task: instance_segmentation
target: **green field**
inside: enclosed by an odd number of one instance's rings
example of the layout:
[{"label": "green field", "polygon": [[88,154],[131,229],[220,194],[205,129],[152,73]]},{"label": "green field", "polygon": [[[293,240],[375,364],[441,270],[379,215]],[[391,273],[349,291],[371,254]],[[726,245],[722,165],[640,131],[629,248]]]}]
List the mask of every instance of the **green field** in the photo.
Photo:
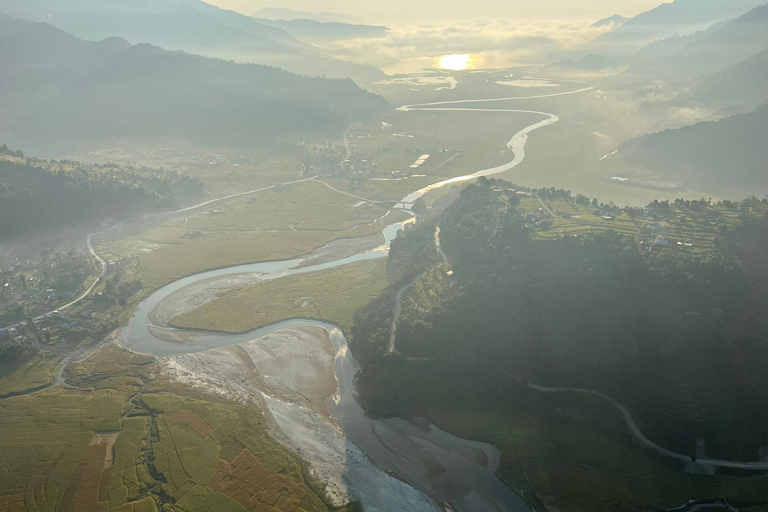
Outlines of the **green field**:
[{"label": "green field", "polygon": [[388,284],[385,274],[387,260],[382,259],[363,261],[331,269],[266,281],[249,286],[218,299],[196,310],[178,317],[171,322],[174,327],[213,330],[229,332],[243,332],[252,330],[261,326],[292,318],[309,318],[336,322],[348,333],[354,312],[384,290]]}]

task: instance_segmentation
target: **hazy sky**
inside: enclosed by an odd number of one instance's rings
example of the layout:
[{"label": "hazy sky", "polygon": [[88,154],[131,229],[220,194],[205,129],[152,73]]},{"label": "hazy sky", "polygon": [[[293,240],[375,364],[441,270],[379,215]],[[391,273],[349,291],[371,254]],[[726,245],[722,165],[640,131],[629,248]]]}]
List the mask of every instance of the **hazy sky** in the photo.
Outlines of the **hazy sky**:
[{"label": "hazy sky", "polygon": [[358,18],[362,21],[387,23],[398,22],[425,24],[436,21],[463,19],[493,19],[499,17],[521,19],[597,19],[615,14],[629,16],[659,5],[663,0],[470,0],[318,0],[208,0],[209,3],[248,14],[263,7],[281,7],[313,12],[324,11],[340,13]]}]

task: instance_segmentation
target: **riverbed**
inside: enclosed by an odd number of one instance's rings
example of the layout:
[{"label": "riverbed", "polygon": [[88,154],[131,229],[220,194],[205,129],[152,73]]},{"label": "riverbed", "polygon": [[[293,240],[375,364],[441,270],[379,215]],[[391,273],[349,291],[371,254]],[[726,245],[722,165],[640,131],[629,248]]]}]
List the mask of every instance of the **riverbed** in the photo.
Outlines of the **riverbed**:
[{"label": "riverbed", "polygon": [[[168,325],[171,319],[216,298],[222,290],[254,282],[337,267],[359,261],[385,257],[392,240],[405,223],[395,223],[383,229],[381,246],[348,254],[339,253],[337,259],[318,258],[316,254],[290,260],[255,263],[210,271],[183,278],[158,290],[142,302],[120,337],[122,345],[130,350],[157,356],[172,377],[234,399],[257,396],[285,443],[297,451],[319,477],[329,483],[329,496],[338,503],[357,498],[368,512],[384,511],[527,512],[531,508],[495,475],[501,453],[492,445],[460,439],[421,419],[376,419],[367,417],[355,398],[354,379],[358,366],[339,327],[326,322],[298,319],[285,321],[240,334],[175,329]],[[492,109],[497,111],[532,114],[540,119],[514,135],[507,144],[514,156],[508,163],[437,183],[408,194],[401,202],[407,204],[440,187],[506,172],[522,162],[529,133],[558,122],[557,115],[528,110]],[[487,110],[469,107],[450,107],[443,103],[402,107],[404,111],[426,109],[438,111]],[[333,349],[321,349],[329,340]]]}]

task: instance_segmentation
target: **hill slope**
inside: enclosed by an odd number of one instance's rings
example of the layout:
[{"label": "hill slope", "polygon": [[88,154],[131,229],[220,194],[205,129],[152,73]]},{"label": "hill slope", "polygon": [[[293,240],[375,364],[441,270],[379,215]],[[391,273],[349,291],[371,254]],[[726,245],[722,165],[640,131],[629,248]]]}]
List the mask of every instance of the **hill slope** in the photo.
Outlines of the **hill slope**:
[{"label": "hill slope", "polygon": [[690,90],[690,94],[693,99],[704,104],[721,107],[740,105],[752,108],[768,100],[768,52],[768,47],[764,51],[742,62],[707,77]]},{"label": "hill slope", "polygon": [[37,149],[48,140],[55,140],[58,144],[79,143],[95,145],[110,140],[127,140],[140,143],[158,139],[187,141],[203,144],[239,144],[280,137],[339,136],[352,120],[365,119],[388,108],[385,100],[361,89],[349,79],[329,79],[300,76],[275,68],[251,64],[241,64],[165,50],[146,44],[132,46],[124,40],[113,38],[98,42],[84,41],[47,24],[38,22],[0,38],[0,72],[4,85],[0,93],[0,105],[7,114],[0,123],[0,137],[16,146]]},{"label": "hill slope", "polygon": [[614,30],[595,39],[585,48],[586,52],[608,55],[633,54],[650,42],[660,39],[690,34],[703,29],[712,24],[721,21],[738,17],[765,2],[762,0],[675,0],[635,16]]},{"label": "hill slope", "polygon": [[620,147],[620,152],[628,163],[641,165],[666,178],[680,181],[701,190],[708,191],[721,197],[735,197],[750,194],[760,197],[768,193],[768,150],[765,134],[768,129],[768,105],[751,113],[734,116],[715,122],[706,122],[682,128],[646,135],[629,141]]},{"label": "hill slope", "polygon": [[255,18],[259,24],[277,27],[302,40],[309,41],[333,41],[342,39],[383,37],[389,29],[383,26],[349,24],[336,22],[325,22],[309,19],[275,20]]},{"label": "hill slope", "polygon": [[73,162],[56,162],[29,158],[2,145],[0,149],[0,240],[51,232],[81,224],[95,226],[107,219],[118,221],[146,213],[175,209],[182,205],[202,200],[205,194],[203,183],[196,179],[170,171],[115,165],[86,165]]},{"label": "hill slope", "polygon": [[280,28],[260,24],[250,17],[215,7],[199,0],[0,0],[0,11],[17,18],[50,23],[83,39],[98,40],[113,36],[122,37],[134,44],[146,42],[169,49],[186,51],[203,55],[271,65],[275,65],[305,74],[364,78],[370,76],[379,76],[375,69],[332,59],[319,49],[299,41]]},{"label": "hill slope", "polygon": [[641,63],[629,69],[627,73],[647,77],[668,80],[683,80],[713,73],[751,57],[768,47],[768,4],[756,8],[748,13],[710,33],[704,37],[693,41],[669,55]]}]

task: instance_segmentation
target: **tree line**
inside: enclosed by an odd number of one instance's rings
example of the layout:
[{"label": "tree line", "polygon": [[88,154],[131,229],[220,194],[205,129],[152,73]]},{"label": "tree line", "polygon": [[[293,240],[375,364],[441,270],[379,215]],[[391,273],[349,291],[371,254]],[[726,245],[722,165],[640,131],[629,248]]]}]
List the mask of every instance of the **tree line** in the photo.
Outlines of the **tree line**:
[{"label": "tree line", "polygon": [[4,153],[18,158],[0,159],[0,239],[51,232],[70,226],[84,223],[96,224],[106,219],[120,221],[144,213],[175,209],[184,204],[202,199],[205,195],[204,185],[200,180],[176,172],[110,164],[106,165],[88,165],[75,162],[50,162],[24,157],[22,153],[8,150]]}]

